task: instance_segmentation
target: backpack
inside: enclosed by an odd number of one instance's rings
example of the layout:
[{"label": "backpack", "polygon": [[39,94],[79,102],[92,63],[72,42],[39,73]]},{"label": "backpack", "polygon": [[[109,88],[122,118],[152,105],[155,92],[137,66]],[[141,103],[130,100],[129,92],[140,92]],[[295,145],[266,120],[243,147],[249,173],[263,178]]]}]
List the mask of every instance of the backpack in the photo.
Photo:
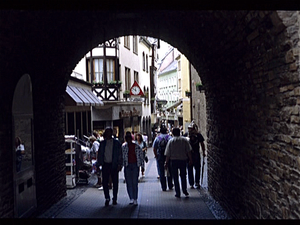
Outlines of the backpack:
[{"label": "backpack", "polygon": [[158,145],[158,151],[157,153],[160,160],[164,155],[165,151],[168,141],[169,135],[164,136],[166,137],[162,137],[160,138],[159,136],[160,141]]}]

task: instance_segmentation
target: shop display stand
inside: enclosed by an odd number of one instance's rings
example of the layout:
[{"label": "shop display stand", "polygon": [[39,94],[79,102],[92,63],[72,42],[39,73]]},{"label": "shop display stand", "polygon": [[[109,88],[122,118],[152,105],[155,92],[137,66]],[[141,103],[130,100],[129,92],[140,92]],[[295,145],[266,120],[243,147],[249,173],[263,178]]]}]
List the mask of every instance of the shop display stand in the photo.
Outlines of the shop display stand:
[{"label": "shop display stand", "polygon": [[76,155],[75,148],[75,144],[76,142],[74,137],[74,139],[70,138],[65,138],[66,148],[65,153],[66,177],[66,182],[67,188],[72,188],[76,187],[76,168],[75,153]]}]

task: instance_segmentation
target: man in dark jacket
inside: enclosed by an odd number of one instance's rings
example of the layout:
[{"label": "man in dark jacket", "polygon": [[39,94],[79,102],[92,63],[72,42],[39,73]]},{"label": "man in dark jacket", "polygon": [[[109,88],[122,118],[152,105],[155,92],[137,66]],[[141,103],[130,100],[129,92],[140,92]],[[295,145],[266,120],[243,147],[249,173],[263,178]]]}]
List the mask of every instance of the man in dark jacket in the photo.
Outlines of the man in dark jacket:
[{"label": "man in dark jacket", "polygon": [[116,205],[117,203],[118,184],[119,178],[119,173],[122,168],[122,158],[121,143],[116,139],[112,138],[113,130],[109,127],[105,129],[104,135],[104,140],[100,142],[100,147],[98,153],[97,162],[97,166],[102,166],[102,177],[103,189],[105,197],[105,206],[109,205],[110,198],[108,185],[109,183],[109,178],[111,175],[113,186],[113,204]]},{"label": "man in dark jacket", "polygon": [[[203,154],[203,157],[205,157],[205,150],[204,139],[202,135],[198,132],[198,128],[196,124],[192,121],[190,125],[188,127],[188,132],[187,136],[189,140],[189,142],[192,148],[192,157],[193,165],[188,165],[188,177],[189,183],[191,188],[194,188],[194,183],[196,187],[198,190],[200,187],[200,175],[201,165],[200,146]],[[194,174],[194,168],[195,170],[195,177]]]}]

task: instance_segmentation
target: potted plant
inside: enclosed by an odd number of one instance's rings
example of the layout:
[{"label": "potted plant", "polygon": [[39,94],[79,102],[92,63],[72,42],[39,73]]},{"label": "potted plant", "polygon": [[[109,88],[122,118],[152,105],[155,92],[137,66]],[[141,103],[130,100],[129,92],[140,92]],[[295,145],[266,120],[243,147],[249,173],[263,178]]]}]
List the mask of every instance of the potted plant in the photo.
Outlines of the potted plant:
[{"label": "potted plant", "polygon": [[114,81],[111,81],[107,84],[118,85],[116,86],[121,86],[122,82],[123,81],[116,80],[112,80]]},{"label": "potted plant", "polygon": [[123,97],[127,99],[130,95],[130,91],[129,90],[125,90],[123,93]]},{"label": "potted plant", "polygon": [[185,92],[186,97],[190,97],[191,96],[191,92],[187,90]]},{"label": "potted plant", "polygon": [[201,92],[204,91],[204,87],[201,82],[197,82],[199,83],[196,83],[196,90]]},{"label": "potted plant", "polygon": [[93,81],[93,85],[95,86],[99,86],[103,85],[103,81],[97,82],[98,81]]}]

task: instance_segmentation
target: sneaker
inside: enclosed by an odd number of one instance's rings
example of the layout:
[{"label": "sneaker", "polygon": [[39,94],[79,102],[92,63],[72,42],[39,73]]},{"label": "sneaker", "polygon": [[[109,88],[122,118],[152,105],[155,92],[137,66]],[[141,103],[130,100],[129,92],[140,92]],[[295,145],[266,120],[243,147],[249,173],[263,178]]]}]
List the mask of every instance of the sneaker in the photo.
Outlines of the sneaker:
[{"label": "sneaker", "polygon": [[130,203],[128,204],[134,204],[134,200],[132,199],[130,199]]},{"label": "sneaker", "polygon": [[135,205],[139,205],[138,204],[137,200],[133,200],[133,204]]},{"label": "sneaker", "polygon": [[109,201],[111,200],[107,199],[105,201],[105,206],[108,206],[109,205]]},{"label": "sneaker", "polygon": [[181,196],[176,194],[175,197],[177,198],[181,198],[179,197]]},{"label": "sneaker", "polygon": [[197,189],[200,189],[200,184],[198,183],[195,185]]},{"label": "sneaker", "polygon": [[103,190],[103,187],[102,186],[97,189],[99,190]]},{"label": "sneaker", "polygon": [[189,187],[192,189],[194,189],[194,186],[192,185]]}]

